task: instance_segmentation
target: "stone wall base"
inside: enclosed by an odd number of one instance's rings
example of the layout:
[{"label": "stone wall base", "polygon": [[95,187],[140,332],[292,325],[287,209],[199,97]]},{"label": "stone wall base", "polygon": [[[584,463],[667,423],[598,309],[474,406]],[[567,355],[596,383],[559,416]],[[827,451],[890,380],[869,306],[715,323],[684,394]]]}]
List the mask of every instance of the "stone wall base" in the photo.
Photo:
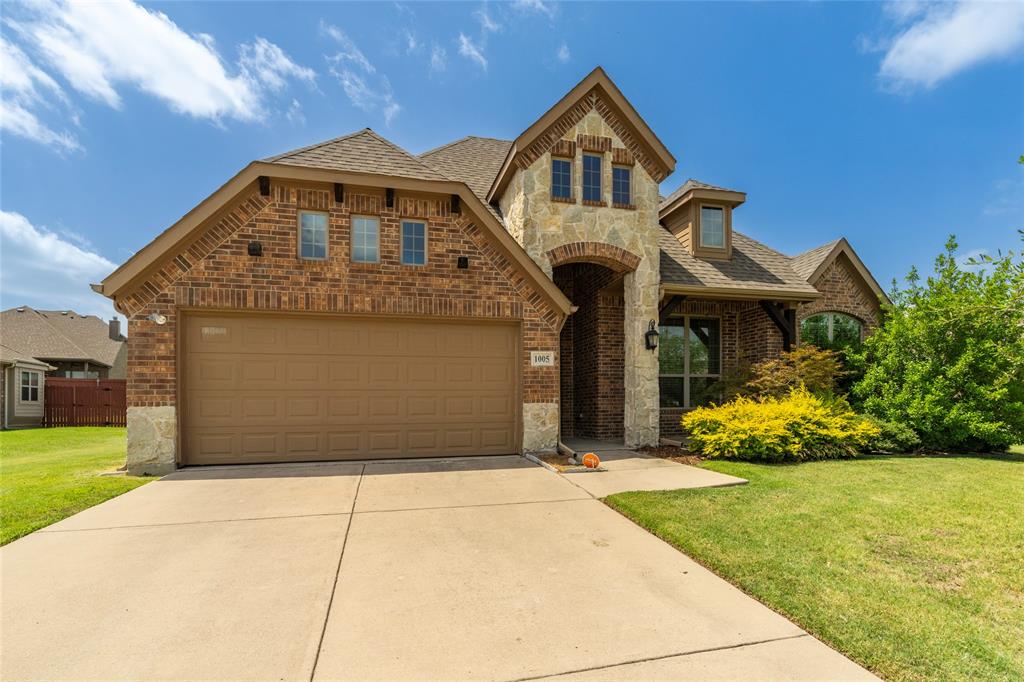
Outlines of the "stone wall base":
[{"label": "stone wall base", "polygon": [[523,403],[523,435],[522,448],[525,453],[542,452],[554,452],[557,448],[559,429],[559,403]]},{"label": "stone wall base", "polygon": [[130,475],[162,475],[176,470],[176,440],[177,436],[176,417],[176,409],[172,406],[147,406],[143,407],[128,407],[127,412],[127,470]]}]

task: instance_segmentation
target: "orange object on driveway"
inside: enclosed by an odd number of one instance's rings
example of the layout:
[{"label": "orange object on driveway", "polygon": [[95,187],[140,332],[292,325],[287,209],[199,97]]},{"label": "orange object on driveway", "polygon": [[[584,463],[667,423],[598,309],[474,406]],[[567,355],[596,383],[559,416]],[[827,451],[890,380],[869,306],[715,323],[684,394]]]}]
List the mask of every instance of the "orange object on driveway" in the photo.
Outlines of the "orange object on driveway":
[{"label": "orange object on driveway", "polygon": [[583,465],[588,468],[595,469],[599,467],[600,463],[600,459],[594,452],[589,452],[584,455],[582,459]]}]

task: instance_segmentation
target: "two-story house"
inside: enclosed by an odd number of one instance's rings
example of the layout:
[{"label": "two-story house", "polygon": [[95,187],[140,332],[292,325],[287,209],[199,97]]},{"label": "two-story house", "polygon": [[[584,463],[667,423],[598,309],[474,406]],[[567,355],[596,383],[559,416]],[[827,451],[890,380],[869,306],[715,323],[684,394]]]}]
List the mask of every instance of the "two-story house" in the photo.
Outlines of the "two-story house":
[{"label": "two-story house", "polygon": [[842,239],[790,258],[732,229],[745,193],[690,180],[664,198],[658,188],[675,169],[675,158],[599,67],[513,141],[467,137],[416,156],[366,130],[251,163],[97,286],[128,319],[128,464],[131,471],[164,472],[179,465],[498,454],[553,450],[561,439],[580,437],[616,440],[632,447],[658,443],[660,434],[677,432],[682,411],[715,399],[710,387],[726,372],[798,344],[801,326],[823,339],[862,334],[878,321],[882,291],[846,241]]}]

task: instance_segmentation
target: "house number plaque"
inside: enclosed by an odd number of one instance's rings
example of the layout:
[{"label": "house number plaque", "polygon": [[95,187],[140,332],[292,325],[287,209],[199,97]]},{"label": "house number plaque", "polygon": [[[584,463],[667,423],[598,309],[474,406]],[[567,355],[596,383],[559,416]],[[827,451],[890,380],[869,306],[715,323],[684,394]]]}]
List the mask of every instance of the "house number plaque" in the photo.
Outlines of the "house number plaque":
[{"label": "house number plaque", "polygon": [[555,362],[555,355],[553,351],[531,351],[531,366],[554,366]]}]

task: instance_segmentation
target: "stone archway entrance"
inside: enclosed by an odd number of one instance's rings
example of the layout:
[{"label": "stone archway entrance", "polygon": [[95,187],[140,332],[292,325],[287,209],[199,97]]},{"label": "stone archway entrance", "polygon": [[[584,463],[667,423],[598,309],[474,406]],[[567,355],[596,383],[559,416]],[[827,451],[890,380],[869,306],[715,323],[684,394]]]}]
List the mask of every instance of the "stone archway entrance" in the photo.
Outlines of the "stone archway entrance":
[{"label": "stone archway entrance", "polygon": [[554,282],[578,309],[565,322],[560,338],[560,391],[561,439],[593,439],[623,442],[625,426],[625,302],[623,278],[637,267],[640,258],[627,251],[604,243],[578,242],[557,247],[548,252]]}]

